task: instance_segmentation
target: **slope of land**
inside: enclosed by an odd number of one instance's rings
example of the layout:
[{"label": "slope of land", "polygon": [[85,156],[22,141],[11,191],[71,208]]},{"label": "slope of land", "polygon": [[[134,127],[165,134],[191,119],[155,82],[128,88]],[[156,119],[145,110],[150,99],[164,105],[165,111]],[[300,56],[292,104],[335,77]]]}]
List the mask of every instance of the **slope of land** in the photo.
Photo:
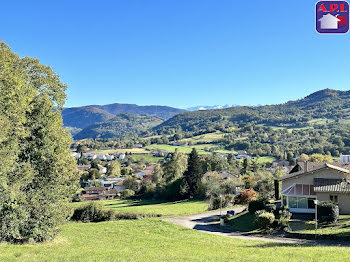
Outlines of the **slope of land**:
[{"label": "slope of land", "polygon": [[223,128],[237,124],[253,122],[257,124],[262,124],[268,126],[291,127],[301,127],[310,126],[310,121],[317,119],[328,119],[332,120],[339,119],[350,119],[350,91],[342,91],[326,89],[314,93],[302,99],[288,102],[284,104],[251,107],[245,106],[241,106],[215,110],[206,110],[190,112],[186,112],[179,114],[163,123],[154,130],[162,132],[169,132],[169,130],[180,129],[184,131],[191,131]]},{"label": "slope of land", "polygon": [[[96,223],[76,223],[70,222],[62,226],[62,230],[56,239],[49,242],[36,244],[14,245],[4,244],[0,245],[0,261],[6,261],[258,261],[267,262],[280,261],[346,261],[350,259],[348,248],[344,247],[304,246],[237,239],[212,235],[185,228],[163,221],[159,218],[149,218],[151,219],[124,220]],[[167,204],[158,204],[159,208],[163,208],[165,213],[170,213],[169,208],[175,210],[178,203],[172,203]],[[138,203],[130,203],[130,207],[137,209],[144,207]],[[148,209],[146,202],[145,204],[144,210]],[[186,208],[191,209],[191,204]]]},{"label": "slope of land", "polygon": [[91,125],[95,123],[102,122],[110,119],[116,116],[116,115],[126,113],[140,115],[146,115],[155,116],[164,119],[168,119],[179,113],[183,112],[186,110],[163,106],[159,106],[155,105],[149,106],[140,106],[132,104],[125,104],[113,103],[115,104],[103,105],[92,105],[80,107],[66,108],[62,111],[63,122],[65,126],[70,127],[80,128],[84,128]]},{"label": "slope of land", "polygon": [[124,114],[120,114],[113,118],[104,122],[94,124],[85,128],[80,132],[74,136],[75,139],[94,138],[111,138],[124,137],[135,136],[163,122],[163,120],[155,116],[143,115]]}]

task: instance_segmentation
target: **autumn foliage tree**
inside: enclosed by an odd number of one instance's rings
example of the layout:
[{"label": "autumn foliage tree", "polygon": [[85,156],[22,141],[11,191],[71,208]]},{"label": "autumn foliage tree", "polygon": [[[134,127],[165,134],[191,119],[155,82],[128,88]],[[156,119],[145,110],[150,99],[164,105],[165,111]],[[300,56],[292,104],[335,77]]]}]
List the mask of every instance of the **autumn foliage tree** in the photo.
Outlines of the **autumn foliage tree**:
[{"label": "autumn foliage tree", "polygon": [[235,198],[235,202],[236,204],[240,204],[245,205],[254,200],[256,200],[257,196],[257,193],[252,189],[248,189],[241,191]]},{"label": "autumn foliage tree", "polygon": [[0,42],[0,158],[0,241],[19,243],[30,241],[41,241],[52,239],[58,231],[58,226],[65,221],[70,214],[68,203],[75,191],[78,183],[78,174],[75,167],[74,159],[70,157],[69,149],[71,142],[70,134],[62,127],[61,109],[64,103],[66,86],[60,82],[59,76],[49,67],[40,64],[38,60],[27,57],[21,58],[12,52],[6,44]]}]

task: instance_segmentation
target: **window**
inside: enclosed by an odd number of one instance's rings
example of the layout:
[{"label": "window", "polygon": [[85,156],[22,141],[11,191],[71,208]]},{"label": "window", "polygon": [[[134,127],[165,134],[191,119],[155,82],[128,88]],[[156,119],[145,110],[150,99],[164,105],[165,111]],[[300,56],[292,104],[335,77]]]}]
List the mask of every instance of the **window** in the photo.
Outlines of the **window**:
[{"label": "window", "polygon": [[[289,196],[288,199],[288,207],[290,208],[309,209],[314,209],[315,207],[314,200],[316,199],[314,198],[301,197],[293,196]],[[287,202],[286,196],[283,196],[283,205],[287,205],[284,203]]]},{"label": "window", "polygon": [[289,205],[288,204],[289,208],[298,208],[297,203],[298,203],[297,198],[298,197],[294,197],[290,196],[288,199]]},{"label": "window", "polygon": [[338,203],[338,196],[336,195],[330,195],[330,201],[332,201],[334,203]]},{"label": "window", "polygon": [[308,208],[311,209],[315,209],[315,205],[314,200],[316,199],[312,198],[309,198],[307,199],[308,203],[307,201],[308,205]]},{"label": "window", "polygon": [[298,200],[298,208],[301,208],[306,209],[308,205],[307,202],[307,198],[305,197],[299,197]]}]

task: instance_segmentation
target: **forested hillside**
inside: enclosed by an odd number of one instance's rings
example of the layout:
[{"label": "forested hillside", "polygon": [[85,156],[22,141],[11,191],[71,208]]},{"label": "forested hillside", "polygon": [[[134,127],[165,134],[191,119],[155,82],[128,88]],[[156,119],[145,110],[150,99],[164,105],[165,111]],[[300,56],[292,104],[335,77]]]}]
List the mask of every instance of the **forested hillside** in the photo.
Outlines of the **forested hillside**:
[{"label": "forested hillside", "polygon": [[99,123],[94,124],[82,130],[82,131],[75,135],[74,139],[95,138],[106,138],[127,137],[139,135],[140,133],[149,129],[163,122],[163,120],[155,116],[141,115],[125,114],[121,114],[107,121]]},{"label": "forested hillside", "polygon": [[64,126],[74,128],[84,128],[93,124],[111,119],[117,115],[125,113],[140,115],[149,115],[158,117],[164,119],[168,119],[179,113],[183,112],[186,110],[163,106],[154,105],[150,106],[140,106],[133,104],[123,104],[113,103],[115,104],[103,105],[92,105],[80,107],[67,108],[62,111]]},{"label": "forested hillside", "polygon": [[218,130],[232,127],[238,124],[243,124],[247,123],[260,124],[268,126],[294,128],[298,128],[311,126],[314,121],[321,120],[337,120],[350,119],[350,91],[341,91],[326,89],[314,93],[302,99],[288,102],[284,104],[252,107],[243,106],[224,109],[200,111],[186,112],[179,114],[163,123],[154,129],[159,133],[170,133],[176,130],[196,132],[200,130]]},{"label": "forested hillside", "polygon": [[182,113],[166,121],[152,130],[155,134],[170,135],[176,134],[181,137],[186,137],[219,131],[224,133],[224,139],[217,141],[217,145],[227,150],[247,150],[250,154],[261,155],[271,155],[279,157],[285,157],[287,151],[297,155],[304,153],[310,154],[315,153],[330,154],[337,157],[341,153],[350,153],[350,91],[341,91],[326,89],[314,93],[302,99],[288,102],[284,104],[253,107],[234,107],[226,109],[189,112]]}]

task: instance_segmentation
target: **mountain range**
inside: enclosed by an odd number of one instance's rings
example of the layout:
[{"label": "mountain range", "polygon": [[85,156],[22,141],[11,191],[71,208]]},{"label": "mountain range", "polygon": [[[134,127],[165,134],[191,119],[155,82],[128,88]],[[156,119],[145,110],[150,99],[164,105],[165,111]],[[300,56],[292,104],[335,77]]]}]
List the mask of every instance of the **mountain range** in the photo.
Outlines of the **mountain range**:
[{"label": "mountain range", "polygon": [[74,136],[75,139],[94,138],[113,138],[131,136],[135,136],[149,129],[162,123],[164,121],[160,118],[155,116],[145,115],[140,115],[124,113],[125,114],[120,114],[106,121],[102,122],[96,123],[85,128]]},{"label": "mountain range", "polygon": [[237,106],[239,105],[235,105],[227,104],[226,105],[222,105],[206,106],[200,106],[190,107],[185,110],[191,111],[204,110],[217,109],[221,109]]},{"label": "mountain range", "polygon": [[96,123],[103,122],[113,118],[117,115],[126,113],[130,114],[141,115],[148,115],[157,117],[165,120],[170,118],[177,114],[185,111],[186,110],[165,106],[152,105],[148,106],[140,106],[133,104],[127,104],[113,103],[115,104],[101,105],[91,105],[79,107],[66,108],[62,111],[63,123],[65,127],[68,127],[82,129]]},{"label": "mountain range", "polygon": [[[220,130],[236,125],[241,125],[245,123],[253,123],[261,125],[277,127],[296,128],[306,127],[322,121],[333,120],[340,120],[344,123],[350,122],[350,91],[343,91],[328,89],[324,89],[311,94],[301,99],[282,104],[258,106],[235,106],[227,105],[220,109],[211,109],[192,111],[163,106],[141,106],[126,104],[94,105],[82,107],[64,109],[62,113],[65,127],[75,128],[74,138],[78,139],[90,137],[117,137],[135,134],[139,134],[148,128],[159,134],[168,134],[178,130],[189,132]],[[143,115],[143,117],[136,117],[131,115]],[[136,121],[136,124],[130,123],[126,121]],[[148,118],[144,116],[153,116],[156,118]],[[142,126],[142,121],[146,122]],[[139,129],[135,132],[134,128]],[[119,115],[127,113],[127,115]]]},{"label": "mountain range", "polygon": [[326,119],[339,120],[350,119],[350,91],[343,91],[328,89],[324,89],[311,94],[305,98],[281,104],[274,105],[254,106],[244,106],[232,107],[224,109],[220,109],[186,112],[179,114],[155,127],[155,131],[162,133],[171,132],[171,130],[181,130],[190,132],[198,130],[221,129],[236,124],[253,123],[267,126],[284,127],[307,127],[318,119],[328,120]]}]

